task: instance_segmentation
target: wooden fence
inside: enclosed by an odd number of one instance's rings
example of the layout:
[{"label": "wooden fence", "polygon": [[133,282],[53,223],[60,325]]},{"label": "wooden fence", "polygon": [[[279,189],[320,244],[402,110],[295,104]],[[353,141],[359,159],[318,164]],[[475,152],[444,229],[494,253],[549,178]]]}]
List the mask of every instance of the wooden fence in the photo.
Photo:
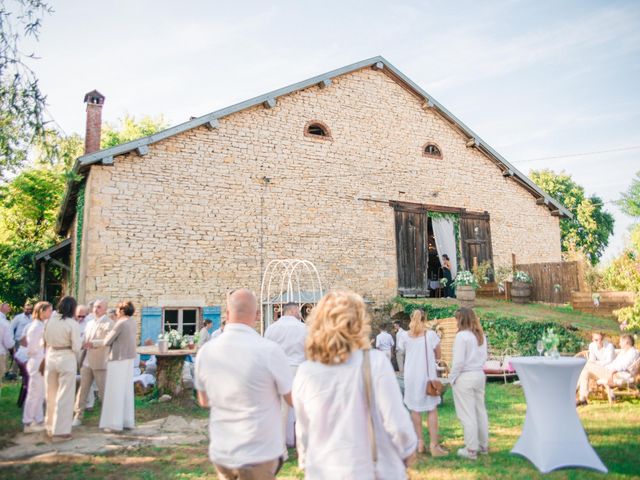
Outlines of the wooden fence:
[{"label": "wooden fence", "polygon": [[585,289],[583,282],[582,265],[578,262],[555,262],[549,263],[521,264],[515,265],[515,269],[527,272],[532,278],[533,282],[531,300],[541,302],[561,304],[570,302],[572,299],[572,292],[577,292]]},{"label": "wooden fence", "polygon": [[[622,308],[633,305],[635,301],[635,294],[631,292],[615,292],[605,291],[603,292],[573,292],[571,298],[572,307],[576,310],[600,316],[606,316],[613,317],[613,311]],[[597,303],[594,299],[594,296],[597,296]]]}]

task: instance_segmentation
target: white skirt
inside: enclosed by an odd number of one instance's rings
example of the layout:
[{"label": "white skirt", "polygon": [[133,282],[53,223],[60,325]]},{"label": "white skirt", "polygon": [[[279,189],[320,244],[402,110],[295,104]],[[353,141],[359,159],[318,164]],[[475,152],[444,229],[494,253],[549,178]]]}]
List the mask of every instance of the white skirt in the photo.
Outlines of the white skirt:
[{"label": "white skirt", "polygon": [[127,360],[109,361],[107,364],[107,368],[105,388],[105,395],[100,418],[99,428],[104,429],[108,429],[120,431],[124,428],[135,428],[134,409],[134,392],[133,379],[134,359],[125,359]]}]

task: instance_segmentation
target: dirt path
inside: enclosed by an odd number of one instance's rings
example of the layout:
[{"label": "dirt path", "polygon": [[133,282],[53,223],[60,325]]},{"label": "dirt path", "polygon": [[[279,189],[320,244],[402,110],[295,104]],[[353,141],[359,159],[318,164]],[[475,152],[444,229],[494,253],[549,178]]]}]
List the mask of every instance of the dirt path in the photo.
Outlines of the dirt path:
[{"label": "dirt path", "polygon": [[207,439],[207,419],[186,419],[182,416],[171,416],[138,425],[135,429],[121,433],[104,433],[96,427],[78,427],[73,429],[73,439],[65,442],[51,442],[44,433],[26,434],[18,434],[14,440],[15,444],[0,451],[0,466],[18,460],[40,462],[44,461],[48,458],[67,455],[96,454],[136,448],[142,446],[165,446],[191,444],[198,444]]}]

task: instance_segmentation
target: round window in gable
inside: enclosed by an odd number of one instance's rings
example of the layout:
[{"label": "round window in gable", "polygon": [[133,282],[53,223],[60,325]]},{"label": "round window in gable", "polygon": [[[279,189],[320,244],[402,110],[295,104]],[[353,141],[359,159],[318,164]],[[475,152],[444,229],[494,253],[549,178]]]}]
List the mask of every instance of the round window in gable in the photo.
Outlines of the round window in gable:
[{"label": "round window in gable", "polygon": [[308,123],[305,127],[304,135],[309,137],[316,138],[323,138],[327,139],[331,137],[330,131],[326,125],[317,121],[313,121]]},{"label": "round window in gable", "polygon": [[423,154],[428,157],[441,159],[442,158],[442,154],[440,149],[436,144],[432,143],[428,143],[424,146],[423,150]]}]

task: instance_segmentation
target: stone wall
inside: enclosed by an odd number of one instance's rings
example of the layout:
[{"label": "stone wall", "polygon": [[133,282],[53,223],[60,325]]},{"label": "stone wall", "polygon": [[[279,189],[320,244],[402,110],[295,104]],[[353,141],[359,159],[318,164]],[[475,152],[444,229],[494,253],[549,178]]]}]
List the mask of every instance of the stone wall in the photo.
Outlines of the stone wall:
[{"label": "stone wall", "polygon": [[[385,302],[396,294],[397,281],[393,210],[386,201],[398,200],[490,212],[493,254],[495,265],[510,264],[513,251],[521,263],[560,261],[559,220],[512,179],[503,177],[497,167],[484,155],[465,146],[465,138],[435,112],[422,109],[420,100],[379,70],[365,69],[334,79],[328,88],[312,87],[278,99],[275,108],[254,107],[221,119],[219,128],[212,130],[200,127],[151,145],[145,157],[132,153],[116,157],[114,166],[92,166],[89,182],[83,258],[87,261],[83,282],[85,297],[105,296],[114,301],[129,297],[139,306],[191,305],[223,305],[227,290],[244,285],[259,292],[262,270],[271,259],[297,257],[315,262],[326,287],[349,287],[376,302]],[[328,125],[332,138],[315,138],[303,135],[304,126],[313,119]],[[424,157],[422,147],[431,140],[441,147],[443,159]]]}]

